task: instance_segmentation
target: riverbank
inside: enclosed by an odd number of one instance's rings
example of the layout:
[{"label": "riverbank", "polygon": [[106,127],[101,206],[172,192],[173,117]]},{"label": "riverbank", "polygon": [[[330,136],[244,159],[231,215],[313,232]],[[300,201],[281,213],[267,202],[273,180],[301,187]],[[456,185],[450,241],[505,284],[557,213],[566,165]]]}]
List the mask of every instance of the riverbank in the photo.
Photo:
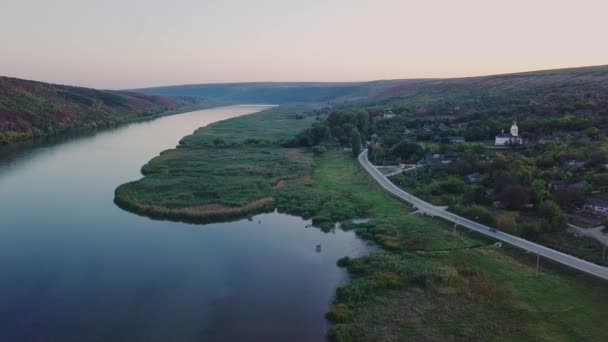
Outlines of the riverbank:
[{"label": "riverbank", "polygon": [[61,85],[0,76],[0,145],[7,145],[15,142],[64,134],[80,130],[88,130],[111,127],[126,123],[152,119],[167,115],[211,107],[220,102],[196,97],[179,97],[153,96],[127,91],[113,91]]},{"label": "riverbank", "polygon": [[181,114],[193,111],[223,106],[226,104],[213,103],[204,101],[193,105],[184,106],[176,109],[160,111],[156,113],[142,116],[116,118],[111,121],[102,121],[86,123],[79,126],[70,126],[50,131],[32,130],[24,132],[0,132],[0,153],[3,148],[12,147],[20,144],[25,145],[34,143],[45,143],[51,140],[59,141],[68,139],[73,136],[77,137],[134,123],[149,121],[167,116]]},{"label": "riverbank", "polygon": [[[595,279],[554,267],[545,267],[537,276],[535,263],[515,251],[496,249],[489,241],[470,232],[453,233],[450,225],[439,219],[412,214],[410,208],[381,189],[361,170],[349,154],[332,150],[316,156],[304,149],[283,148],[280,143],[315,122],[305,108],[277,108],[270,110],[212,124],[183,139],[179,148],[164,152],[143,167],[144,179],[121,186],[116,191],[117,202],[122,198],[132,203],[178,209],[204,205],[219,205],[237,208],[261,198],[273,197],[273,203],[279,210],[312,219],[316,226],[330,230],[335,222],[382,247],[383,251],[361,258],[340,260],[352,276],[351,282],[337,290],[335,300],[326,317],[335,323],[329,334],[336,341],[449,340],[603,340],[608,338],[608,332],[602,329],[608,310],[603,304],[608,298],[608,285]],[[369,221],[351,221],[356,218],[369,218]]]}]

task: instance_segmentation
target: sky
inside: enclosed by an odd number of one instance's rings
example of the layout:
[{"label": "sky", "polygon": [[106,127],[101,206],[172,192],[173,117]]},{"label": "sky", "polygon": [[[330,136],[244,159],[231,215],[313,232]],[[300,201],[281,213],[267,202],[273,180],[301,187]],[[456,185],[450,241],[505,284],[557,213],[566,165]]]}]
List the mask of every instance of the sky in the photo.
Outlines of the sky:
[{"label": "sky", "polygon": [[109,89],[119,89],[178,84],[262,81],[356,81],[386,79],[432,77],[460,77],[556,68],[608,64],[608,39],[608,0],[283,0],[0,0],[0,75],[58,83]]}]

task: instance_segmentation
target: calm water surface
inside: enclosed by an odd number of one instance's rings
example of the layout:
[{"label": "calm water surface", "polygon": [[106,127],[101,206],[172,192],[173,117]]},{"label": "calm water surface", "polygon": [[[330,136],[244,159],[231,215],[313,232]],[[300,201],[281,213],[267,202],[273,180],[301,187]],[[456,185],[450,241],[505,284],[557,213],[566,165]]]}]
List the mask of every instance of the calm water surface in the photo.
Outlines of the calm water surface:
[{"label": "calm water surface", "polygon": [[346,280],[346,274],[334,264],[343,255],[361,255],[368,251],[366,244],[350,233],[339,231],[327,234],[313,228],[304,228],[309,222],[296,217],[276,213],[259,215],[250,220],[222,224],[198,225],[151,220],[122,211],[113,204],[113,191],[120,184],[141,177],[139,167],[163,150],[174,147],[180,138],[209,123],[258,111],[260,107],[239,106],[197,111],[126,126],[87,137],[9,154],[0,150],[0,341],[302,341],[323,341],[328,326],[323,317],[337,285]]}]

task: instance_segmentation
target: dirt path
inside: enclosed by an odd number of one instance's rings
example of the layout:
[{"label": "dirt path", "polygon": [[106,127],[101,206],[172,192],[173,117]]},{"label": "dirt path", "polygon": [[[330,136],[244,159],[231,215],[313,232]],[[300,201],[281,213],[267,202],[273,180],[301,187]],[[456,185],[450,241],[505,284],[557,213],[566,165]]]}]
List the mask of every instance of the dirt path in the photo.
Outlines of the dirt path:
[{"label": "dirt path", "polygon": [[603,233],[604,226],[602,225],[592,228],[583,228],[576,226],[572,224],[569,224],[568,231],[576,235],[586,236],[594,239],[603,244],[608,246],[608,234]]}]

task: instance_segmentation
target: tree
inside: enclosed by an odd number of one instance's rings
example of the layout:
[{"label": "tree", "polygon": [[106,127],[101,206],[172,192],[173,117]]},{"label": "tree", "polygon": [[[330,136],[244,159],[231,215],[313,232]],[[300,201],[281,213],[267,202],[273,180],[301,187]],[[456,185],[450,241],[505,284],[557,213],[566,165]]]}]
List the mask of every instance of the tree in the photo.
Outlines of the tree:
[{"label": "tree", "polygon": [[591,152],[587,160],[586,164],[590,167],[603,167],[603,166],[607,161],[608,160],[607,156],[606,151],[602,150],[596,150],[592,152]]},{"label": "tree", "polygon": [[456,173],[463,176],[473,172],[473,167],[470,162],[464,159],[460,159],[453,163],[452,170]]},{"label": "tree", "polygon": [[585,131],[588,137],[593,140],[598,140],[600,135],[598,128],[594,127],[590,127],[585,130]]},{"label": "tree", "polygon": [[308,131],[308,146],[314,146],[329,140],[331,133],[329,127],[323,124],[315,123]]},{"label": "tree", "polygon": [[359,110],[361,111],[357,111],[357,125],[360,131],[360,133],[363,137],[367,137],[368,136],[369,128],[369,113],[365,110]]},{"label": "tree", "polygon": [[225,144],[225,142],[223,138],[217,137],[219,138],[215,138],[213,141],[214,146],[218,147]]},{"label": "tree", "polygon": [[383,162],[385,157],[385,152],[383,148],[379,145],[375,145],[371,144],[369,148],[369,153],[375,165],[376,164]]},{"label": "tree", "polygon": [[567,228],[568,220],[566,215],[562,211],[560,207],[555,202],[550,200],[546,200],[541,203],[538,209],[538,214],[543,220],[541,226],[542,231],[547,232],[556,232],[561,231]]},{"label": "tree", "polygon": [[529,191],[523,186],[516,184],[505,186],[503,191],[499,194],[499,198],[501,202],[506,208],[514,210],[521,210],[530,200],[530,196]]},{"label": "tree", "polygon": [[405,161],[414,159],[422,157],[422,148],[419,144],[407,142],[408,141],[403,141],[393,146],[390,150],[390,154],[395,157],[398,157]]},{"label": "tree", "polygon": [[351,144],[353,157],[357,158],[361,151],[361,136],[358,130],[359,129],[354,128],[351,132]]},{"label": "tree", "polygon": [[534,204],[537,206],[543,201],[550,197],[550,195],[548,191],[547,190],[545,181],[541,179],[536,179],[532,181],[531,190],[531,198]]},{"label": "tree", "polygon": [[570,208],[582,206],[584,202],[584,195],[582,190],[572,187],[565,187],[554,192],[553,196],[555,200],[559,205],[560,207],[565,208]]},{"label": "tree", "polygon": [[448,177],[445,181],[440,182],[440,188],[442,192],[456,194],[462,193],[464,189],[465,185],[464,181],[460,178],[454,177]]},{"label": "tree", "polygon": [[481,186],[476,185],[474,186],[470,186],[466,188],[463,199],[466,204],[474,204],[487,205],[491,203],[491,200],[487,193],[485,188]]}]

